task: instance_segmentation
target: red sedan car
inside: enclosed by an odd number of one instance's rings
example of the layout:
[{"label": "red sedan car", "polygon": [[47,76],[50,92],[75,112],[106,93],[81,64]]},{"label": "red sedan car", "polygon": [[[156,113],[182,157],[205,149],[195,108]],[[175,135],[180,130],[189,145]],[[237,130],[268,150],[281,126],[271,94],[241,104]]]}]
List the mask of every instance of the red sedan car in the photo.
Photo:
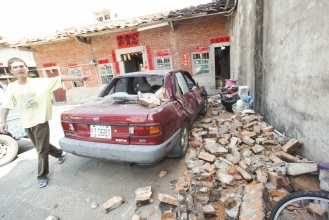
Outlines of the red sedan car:
[{"label": "red sedan car", "polygon": [[102,90],[97,99],[70,110],[61,113],[61,122],[64,133],[64,137],[60,139],[59,144],[63,150],[78,156],[103,159],[114,161],[134,163],[142,165],[156,164],[166,157],[180,157],[184,156],[188,147],[188,132],[198,114],[204,114],[207,110],[207,93],[204,87],[199,86],[188,72],[184,70],[173,70],[169,71],[150,71],[130,73],[114,77],[108,85]]}]

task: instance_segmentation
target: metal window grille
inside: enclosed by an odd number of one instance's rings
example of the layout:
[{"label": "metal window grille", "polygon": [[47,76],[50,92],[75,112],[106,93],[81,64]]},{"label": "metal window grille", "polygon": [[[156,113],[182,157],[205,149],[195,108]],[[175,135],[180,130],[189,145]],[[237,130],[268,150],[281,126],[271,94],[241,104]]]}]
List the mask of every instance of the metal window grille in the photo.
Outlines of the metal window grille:
[{"label": "metal window grille", "polygon": [[101,78],[102,84],[108,84],[112,79],[114,74],[113,73],[113,68],[112,64],[105,64],[103,65],[99,65],[99,70]]},{"label": "metal window grille", "polygon": [[157,70],[168,70],[172,69],[171,62],[171,58],[169,57],[156,57],[155,60],[155,65],[156,63],[155,68]]},{"label": "metal window grille", "polygon": [[193,65],[194,73],[197,74],[205,74],[210,73],[209,53],[210,52],[205,52],[207,53],[196,53],[192,54],[193,56]]},{"label": "metal window grille", "polygon": [[[68,72],[69,76],[82,76],[82,70],[79,68],[71,68],[67,70],[69,71]],[[82,81],[74,81],[72,83],[74,88],[75,87],[82,87],[84,86],[84,82]]]}]

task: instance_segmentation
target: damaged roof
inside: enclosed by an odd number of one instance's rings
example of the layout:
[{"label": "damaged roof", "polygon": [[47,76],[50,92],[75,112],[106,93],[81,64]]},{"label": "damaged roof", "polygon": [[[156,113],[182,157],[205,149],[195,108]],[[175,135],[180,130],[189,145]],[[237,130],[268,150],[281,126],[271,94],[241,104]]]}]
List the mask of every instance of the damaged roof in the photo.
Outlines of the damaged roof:
[{"label": "damaged roof", "polygon": [[186,8],[153,14],[122,20],[114,20],[106,21],[80,27],[67,28],[55,31],[55,32],[50,34],[38,37],[25,38],[13,40],[7,40],[6,44],[12,47],[25,46],[62,40],[75,37],[86,37],[88,36],[105,34],[111,32],[118,32],[124,30],[130,30],[166,22],[173,22],[185,19],[218,14],[229,15],[233,12],[236,4],[236,0],[218,0],[218,1],[200,5],[196,6],[191,6]]}]

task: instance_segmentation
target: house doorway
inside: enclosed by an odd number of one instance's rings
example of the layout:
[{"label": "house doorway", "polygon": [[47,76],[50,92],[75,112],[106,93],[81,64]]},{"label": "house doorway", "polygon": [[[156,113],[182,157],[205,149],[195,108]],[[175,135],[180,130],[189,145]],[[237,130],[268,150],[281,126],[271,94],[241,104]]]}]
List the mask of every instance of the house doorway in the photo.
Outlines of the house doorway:
[{"label": "house doorway", "polygon": [[141,67],[143,66],[143,60],[142,53],[140,52],[133,52],[135,53],[131,53],[123,54],[121,56],[121,60],[123,61],[124,65],[125,73],[136,72],[141,71]]},{"label": "house doorway", "polygon": [[226,79],[230,79],[230,46],[223,46],[219,47],[216,47],[215,50],[215,68],[216,84],[216,88],[220,88],[225,86],[225,81]]}]

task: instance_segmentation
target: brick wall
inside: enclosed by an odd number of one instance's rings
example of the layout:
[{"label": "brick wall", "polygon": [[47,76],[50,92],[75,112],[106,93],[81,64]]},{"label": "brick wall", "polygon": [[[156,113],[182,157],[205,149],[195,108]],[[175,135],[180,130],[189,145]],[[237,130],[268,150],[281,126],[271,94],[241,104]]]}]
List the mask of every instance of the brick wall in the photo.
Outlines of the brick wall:
[{"label": "brick wall", "polygon": [[[225,17],[220,15],[213,16],[209,16],[178,21],[174,22],[175,29],[174,32],[170,26],[147,30],[140,32],[140,41],[141,45],[149,45],[152,52],[152,59],[154,59],[156,50],[170,49],[169,50],[172,61],[173,68],[178,68],[182,67],[188,70],[193,74],[192,70],[191,53],[196,46],[209,46],[211,38],[215,38],[229,35],[225,25]],[[74,37],[69,40],[37,46],[35,47],[36,51],[34,54],[39,74],[42,78],[43,74],[42,69],[44,63],[55,62],[60,69],[61,75],[67,75],[68,64],[75,63],[81,66],[83,74],[88,74],[92,75],[93,79],[85,83],[85,87],[96,87],[101,85],[97,66],[89,65],[94,56],[97,59],[109,59],[110,62],[113,62],[111,51],[118,49],[116,41],[116,36],[122,34],[130,33],[135,31],[122,31],[122,32],[100,35],[91,37],[91,45],[77,42]],[[189,66],[183,66],[183,53],[189,53]],[[215,83],[214,75],[213,73],[210,80],[207,75],[201,76]],[[71,89],[71,83],[66,81],[64,89]]]}]

